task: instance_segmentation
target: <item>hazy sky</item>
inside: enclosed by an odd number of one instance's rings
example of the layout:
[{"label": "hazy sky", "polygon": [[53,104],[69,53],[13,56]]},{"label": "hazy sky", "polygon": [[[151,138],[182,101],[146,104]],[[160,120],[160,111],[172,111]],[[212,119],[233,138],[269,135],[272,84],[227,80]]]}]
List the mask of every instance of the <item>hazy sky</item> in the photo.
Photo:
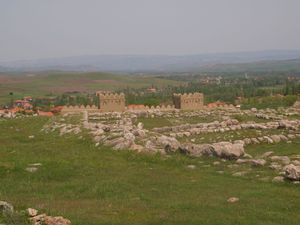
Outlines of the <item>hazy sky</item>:
[{"label": "hazy sky", "polygon": [[272,49],[300,49],[300,0],[0,0],[0,61],[7,60],[28,59],[67,56],[105,54],[192,54],[214,52],[250,51]]}]

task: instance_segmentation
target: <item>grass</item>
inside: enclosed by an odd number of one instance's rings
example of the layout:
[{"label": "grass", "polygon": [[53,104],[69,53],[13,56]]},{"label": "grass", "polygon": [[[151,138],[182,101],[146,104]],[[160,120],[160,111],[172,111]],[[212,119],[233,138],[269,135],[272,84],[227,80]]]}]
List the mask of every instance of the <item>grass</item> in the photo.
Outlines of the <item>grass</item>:
[{"label": "grass", "polygon": [[[125,151],[117,152],[102,147],[97,149],[88,137],[84,135],[80,141],[76,135],[69,135],[61,137],[56,133],[46,134],[39,129],[49,120],[45,118],[32,117],[22,119],[0,120],[0,181],[0,199],[10,202],[19,210],[29,207],[36,208],[51,215],[62,215],[70,219],[73,225],[144,224],[148,225],[165,224],[188,224],[192,225],[205,224],[209,225],[216,224],[220,225],[241,224],[261,224],[266,225],[281,224],[294,225],[299,224],[300,214],[300,207],[299,203],[300,193],[298,186],[291,183],[275,184],[258,180],[253,174],[261,174],[262,168],[252,169],[253,176],[245,177],[234,177],[230,174],[234,171],[227,167],[229,161],[216,166],[211,165],[215,158],[191,158],[175,154],[170,157],[155,155],[136,154],[132,152]],[[299,152],[299,142],[291,144],[279,144],[284,151]],[[30,163],[43,163],[36,173],[30,173],[24,170]],[[239,202],[231,205],[225,201],[232,196],[240,198]],[[274,175],[272,171],[266,169],[265,174]],[[196,165],[195,169],[187,169],[190,164]],[[29,139],[28,135],[34,135],[35,139]],[[224,170],[224,175],[216,172],[220,170]],[[259,151],[265,148],[262,144]],[[254,148],[248,151],[256,151]]]},{"label": "grass", "polygon": [[170,119],[162,117],[157,117],[151,118],[141,117],[137,119],[137,123],[141,122],[142,123],[143,123],[145,129],[149,129],[150,130],[156,127],[172,126],[175,124],[171,122]]},{"label": "grass", "polygon": [[243,130],[233,131],[229,131],[222,133],[221,132],[215,133],[204,133],[197,135],[192,135],[188,137],[184,137],[180,138],[177,139],[183,141],[194,138],[195,139],[195,143],[199,144],[202,143],[209,143],[225,141],[229,141],[240,140],[246,138],[251,138],[260,137],[277,134],[282,134],[286,135],[286,131],[284,130],[260,130],[258,131],[254,129],[247,129]]},{"label": "grass", "polygon": [[185,117],[187,116],[183,116],[176,118],[156,117],[153,118],[149,117],[140,117],[137,119],[137,123],[140,122],[142,122],[143,123],[145,128],[150,130],[156,127],[172,126],[186,124],[206,123],[211,122],[218,120],[220,120],[220,118],[216,116],[203,117],[197,116]]},{"label": "grass", "polygon": [[263,118],[259,118],[255,116],[245,115],[234,115],[233,118],[238,120],[241,123],[251,121],[258,123],[265,123],[270,121],[268,120]]}]

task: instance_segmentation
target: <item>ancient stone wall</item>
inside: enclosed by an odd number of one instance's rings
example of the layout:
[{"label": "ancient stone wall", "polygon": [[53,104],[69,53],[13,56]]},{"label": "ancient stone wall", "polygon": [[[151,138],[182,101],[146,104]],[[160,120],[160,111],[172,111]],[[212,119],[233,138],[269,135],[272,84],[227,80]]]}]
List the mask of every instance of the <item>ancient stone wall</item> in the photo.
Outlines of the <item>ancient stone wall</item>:
[{"label": "ancient stone wall", "polygon": [[129,111],[135,111],[142,110],[140,111],[149,110],[157,110],[166,111],[175,109],[174,105],[169,105],[165,106],[167,105],[155,106],[151,106],[151,107],[143,105],[128,105],[125,109]]},{"label": "ancient stone wall", "polygon": [[203,109],[204,107],[204,97],[202,93],[191,93],[187,94],[185,93],[183,94],[174,94],[173,96],[173,100],[175,107],[175,108],[179,109],[188,110],[192,110]]},{"label": "ancient stone wall", "polygon": [[123,93],[119,94],[109,93],[98,93],[99,101],[99,107],[102,112],[120,112],[125,111],[125,96]]},{"label": "ancient stone wall", "polygon": [[98,107],[94,105],[90,106],[86,106],[80,105],[82,106],[64,106],[61,111],[62,114],[71,113],[81,113],[86,111],[89,112],[99,112],[99,111]]}]

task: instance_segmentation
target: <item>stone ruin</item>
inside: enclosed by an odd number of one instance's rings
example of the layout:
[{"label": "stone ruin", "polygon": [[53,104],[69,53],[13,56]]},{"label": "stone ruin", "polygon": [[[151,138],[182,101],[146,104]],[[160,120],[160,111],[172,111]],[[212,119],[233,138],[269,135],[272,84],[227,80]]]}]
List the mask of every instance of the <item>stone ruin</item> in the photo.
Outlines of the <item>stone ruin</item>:
[{"label": "stone ruin", "polygon": [[87,106],[82,105],[80,106],[64,106],[61,111],[62,114],[71,113],[81,113],[85,111],[92,113],[97,112],[99,112],[99,110],[97,106],[93,105],[91,106],[87,105]]},{"label": "stone ruin", "polygon": [[126,108],[125,101],[125,96],[122,92],[120,94],[108,92],[99,91],[95,93],[99,99],[99,106],[92,105],[94,106],[64,106],[61,112],[62,114],[71,113],[80,113],[86,111],[91,113],[96,112],[119,112],[141,110],[171,110],[175,109],[190,110],[196,110],[203,109],[204,105],[203,101],[204,97],[202,93],[178,94],[173,94],[173,99],[174,105],[170,105],[152,106],[151,107],[143,105],[128,105]]},{"label": "stone ruin", "polygon": [[192,110],[203,109],[204,105],[204,100],[203,102],[204,97],[202,93],[195,92],[197,93],[193,93],[185,94],[187,93],[181,94],[174,94],[173,96],[173,100],[175,107],[175,108],[185,110]]},{"label": "stone ruin", "polygon": [[121,94],[107,93],[97,92],[97,96],[99,97],[99,109],[103,112],[121,112],[125,111],[125,96],[122,92]]}]

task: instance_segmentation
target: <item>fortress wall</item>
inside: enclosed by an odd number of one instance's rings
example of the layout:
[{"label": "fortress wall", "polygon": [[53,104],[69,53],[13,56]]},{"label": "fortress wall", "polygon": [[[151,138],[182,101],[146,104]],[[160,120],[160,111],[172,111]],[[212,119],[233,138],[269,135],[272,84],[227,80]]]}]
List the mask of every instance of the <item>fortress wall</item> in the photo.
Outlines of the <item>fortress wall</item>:
[{"label": "fortress wall", "polygon": [[99,107],[101,111],[106,112],[120,112],[125,111],[125,96],[123,93],[119,94],[109,93],[100,93],[98,94],[99,100]]},{"label": "fortress wall", "polygon": [[129,105],[124,109],[131,111],[135,111],[139,110],[141,111],[145,110],[143,111],[150,110],[160,110],[164,111],[171,110],[175,109],[175,106],[173,105],[169,105],[165,106],[167,105],[155,106],[151,106],[151,107],[143,105]]},{"label": "fortress wall", "polygon": [[191,93],[187,94],[185,93],[183,94],[174,94],[173,96],[173,100],[175,107],[175,108],[179,109],[188,110],[192,110],[203,109],[204,107],[204,97],[202,93]]},{"label": "fortress wall", "polygon": [[99,111],[98,107],[94,105],[92,106],[86,106],[80,105],[82,106],[64,106],[61,111],[62,114],[71,113],[81,113],[85,111],[90,112],[99,112]]},{"label": "fortress wall", "polygon": [[99,99],[99,106],[92,105],[94,106],[64,106],[61,112],[62,114],[69,113],[80,113],[85,111],[90,112],[118,112],[144,110],[160,110],[165,111],[177,109],[188,110],[195,110],[204,109],[204,97],[202,93],[176,94],[173,95],[173,101],[174,105],[170,105],[152,106],[151,107],[143,105],[131,105],[125,106],[125,96],[123,93],[119,94],[103,92],[96,92]]}]

